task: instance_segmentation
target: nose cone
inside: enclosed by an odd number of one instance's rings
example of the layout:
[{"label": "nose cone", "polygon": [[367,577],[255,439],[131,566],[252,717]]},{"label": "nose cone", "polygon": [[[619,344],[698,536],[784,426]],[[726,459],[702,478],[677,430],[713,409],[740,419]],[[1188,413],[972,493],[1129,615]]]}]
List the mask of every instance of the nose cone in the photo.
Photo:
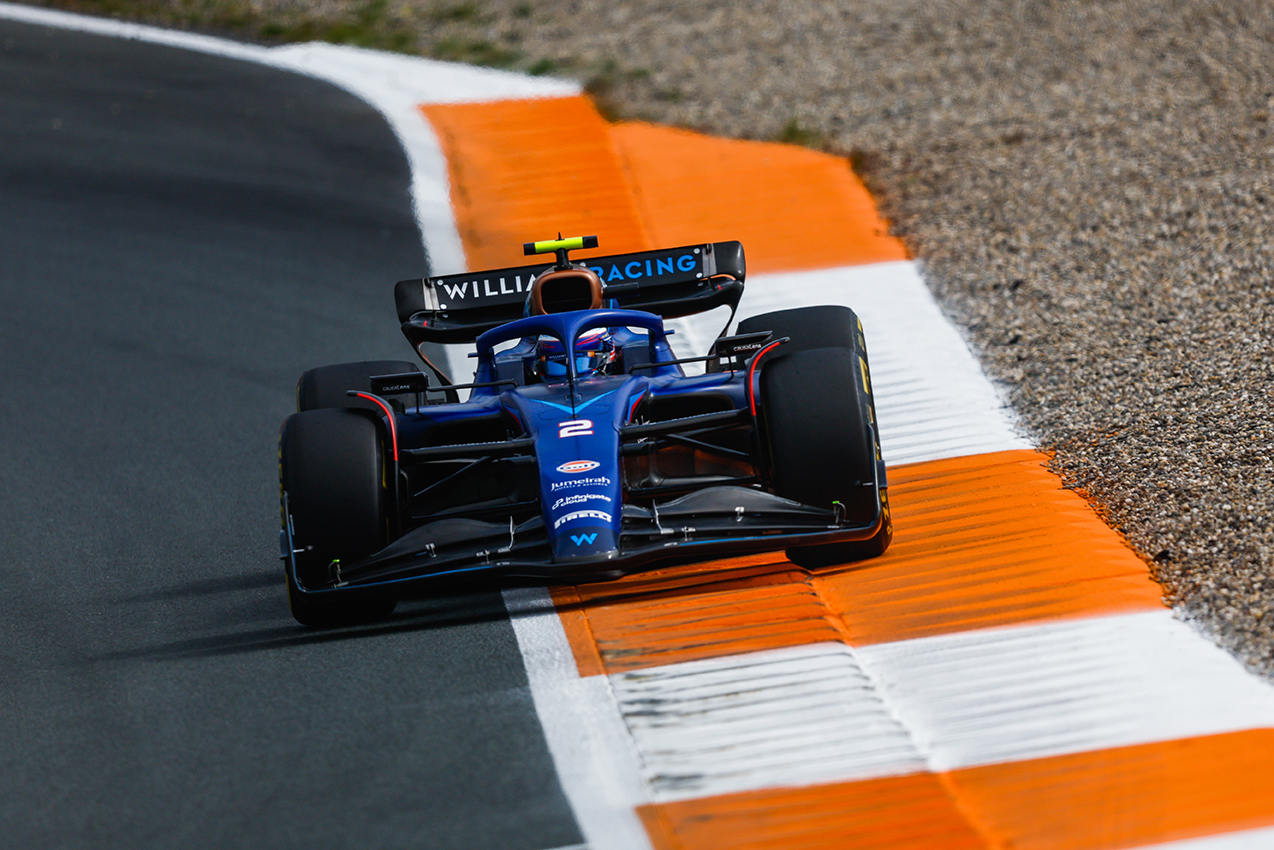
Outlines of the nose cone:
[{"label": "nose cone", "polygon": [[604,463],[594,459],[602,452],[590,452],[591,457],[553,465],[541,464],[542,498],[544,502],[544,513],[555,561],[597,556],[616,551],[622,502],[619,476],[617,445],[604,447],[612,462]]},{"label": "nose cone", "polygon": [[576,559],[595,559],[601,556],[617,554],[617,538],[613,529],[609,526],[580,524],[570,530],[553,537],[553,557],[555,562],[564,562]]},{"label": "nose cone", "polygon": [[603,378],[597,382],[600,393],[568,410],[541,405],[543,413],[556,412],[554,419],[535,420],[537,456],[543,517],[548,530],[554,560],[595,559],[617,551],[622,511],[622,488],[617,417],[623,410],[623,398],[615,390],[623,381]]}]

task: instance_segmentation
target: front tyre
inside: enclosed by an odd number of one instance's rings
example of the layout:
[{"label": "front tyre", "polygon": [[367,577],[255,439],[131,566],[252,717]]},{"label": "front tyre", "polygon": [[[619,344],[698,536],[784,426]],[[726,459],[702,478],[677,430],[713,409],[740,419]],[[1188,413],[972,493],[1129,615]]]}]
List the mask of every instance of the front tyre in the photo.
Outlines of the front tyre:
[{"label": "front tyre", "polygon": [[351,390],[371,393],[371,378],[377,376],[419,372],[417,365],[406,361],[364,361],[325,366],[307,370],[299,379],[296,391],[298,412],[328,408],[352,408],[378,411],[379,407],[367,400],[346,395]]},{"label": "front tyre", "polygon": [[859,352],[856,346],[796,350],[761,366],[759,423],[769,482],[776,494],[800,503],[831,510],[840,503],[846,523],[864,526],[872,521],[879,506],[884,513],[881,529],[869,540],[796,547],[786,550],[790,561],[811,569],[880,555],[893,539],[886,490],[875,486],[879,448],[874,429],[874,415],[865,352]]},{"label": "front tyre", "polygon": [[772,339],[787,337],[791,340],[782,347],[782,352],[789,355],[795,352],[829,347],[861,352],[865,358],[866,352],[860,324],[856,314],[848,307],[836,305],[823,305],[775,311],[748,318],[739,322],[737,332],[741,334],[772,330]]},{"label": "front tyre", "polygon": [[[382,548],[387,542],[390,500],[388,491],[385,449],[380,422],[357,410],[331,408],[299,412],[286,419],[280,437],[280,485],[291,521],[297,581],[308,590],[332,587],[332,564],[352,563]],[[297,621],[308,626],[332,626],[388,617],[397,603],[392,595],[381,591],[343,592],[334,599],[302,595],[290,571],[285,569],[290,610]]]}]

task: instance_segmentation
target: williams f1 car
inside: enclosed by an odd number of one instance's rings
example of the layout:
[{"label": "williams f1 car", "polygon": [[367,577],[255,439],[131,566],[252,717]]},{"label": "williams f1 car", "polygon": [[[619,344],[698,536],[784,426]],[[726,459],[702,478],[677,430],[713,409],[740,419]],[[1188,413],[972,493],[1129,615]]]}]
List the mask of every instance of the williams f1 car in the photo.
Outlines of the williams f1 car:
[{"label": "williams f1 car", "polygon": [[[388,615],[399,597],[453,583],[489,579],[559,583],[603,580],[669,563],[780,549],[797,565],[812,568],[880,555],[893,537],[863,329],[850,308],[835,306],[789,309],[744,319],[733,334],[718,336],[705,356],[677,358],[663,321],[728,305],[732,322],[745,282],[744,248],[734,241],[571,261],[568,251],[598,246],[594,236],[524,245],[527,255],[554,254],[556,262],[398,282],[395,296],[402,330],[427,367],[387,360],[310,369],[298,381],[298,411],[286,420],[280,432],[281,549],[291,610],[301,624],[330,625]],[[454,384],[426,357],[429,343],[476,343],[476,372],[472,383]]]}]

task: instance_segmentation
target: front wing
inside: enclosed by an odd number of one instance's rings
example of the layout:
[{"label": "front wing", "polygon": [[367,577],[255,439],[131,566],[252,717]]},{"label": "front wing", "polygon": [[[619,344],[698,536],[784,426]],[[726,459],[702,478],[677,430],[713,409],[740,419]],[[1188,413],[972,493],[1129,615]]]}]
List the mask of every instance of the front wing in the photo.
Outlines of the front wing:
[{"label": "front wing", "polygon": [[[516,527],[462,518],[443,519],[412,530],[373,555],[353,564],[333,563],[329,570],[333,586],[307,589],[298,581],[290,520],[284,493],[284,513],[289,519],[281,533],[281,555],[300,594],[317,597],[359,592],[373,588],[426,593],[432,588],[494,580],[565,584],[608,580],[661,565],[801,546],[867,540],[878,532],[884,520],[879,504],[871,522],[860,526],[845,526],[837,512],[807,506],[744,486],[712,486],[650,509],[629,505],[624,507],[620,552],[553,561],[542,520],[536,518]],[[879,488],[883,480],[879,468],[872,486]]]}]

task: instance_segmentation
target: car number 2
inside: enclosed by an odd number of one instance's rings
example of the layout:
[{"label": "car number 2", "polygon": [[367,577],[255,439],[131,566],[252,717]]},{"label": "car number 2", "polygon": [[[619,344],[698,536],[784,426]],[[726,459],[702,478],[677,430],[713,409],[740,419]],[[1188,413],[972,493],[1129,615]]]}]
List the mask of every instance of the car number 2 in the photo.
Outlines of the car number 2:
[{"label": "car number 2", "polygon": [[591,420],[585,419],[580,420],[567,421],[559,424],[559,437],[563,438],[576,436],[593,435],[593,424]]}]

